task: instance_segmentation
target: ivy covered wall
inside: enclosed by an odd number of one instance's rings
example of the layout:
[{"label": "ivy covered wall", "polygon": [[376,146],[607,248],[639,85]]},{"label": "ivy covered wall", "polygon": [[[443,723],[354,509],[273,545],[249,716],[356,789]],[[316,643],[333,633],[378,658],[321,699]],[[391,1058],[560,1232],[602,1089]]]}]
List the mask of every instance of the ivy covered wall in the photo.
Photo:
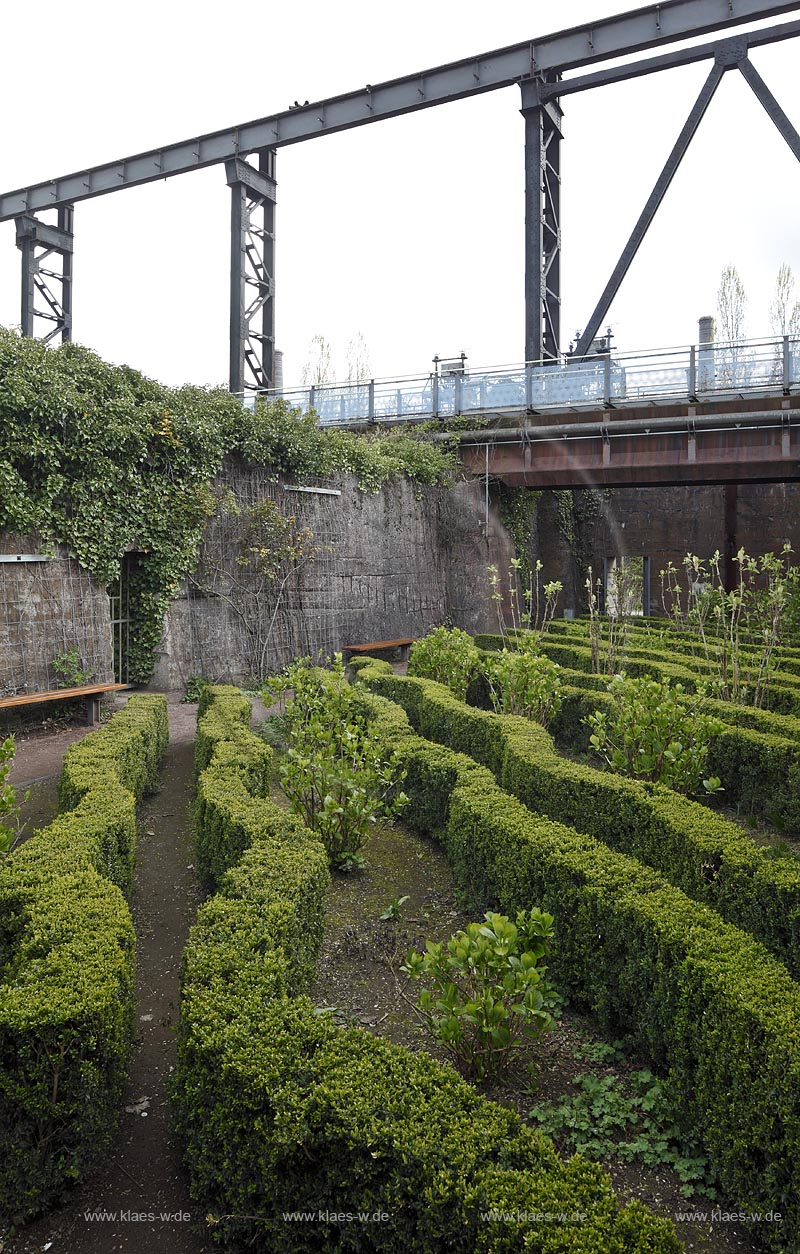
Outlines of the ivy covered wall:
[{"label": "ivy covered wall", "polygon": [[319,429],[312,418],[299,418],[284,402],[259,403],[251,413],[224,389],[167,388],[126,367],[111,366],[83,347],[69,343],[54,349],[0,327],[0,532],[37,533],[46,544],[59,544],[104,588],[118,577],[122,555],[134,552],[130,579],[131,612],[130,680],[148,680],[169,602],[194,564],[204,523],[216,506],[209,485],[229,453],[286,474],[352,474],[361,492],[374,492],[394,475],[405,475],[419,485],[450,482],[457,468],[452,454],[403,431],[375,437]]}]

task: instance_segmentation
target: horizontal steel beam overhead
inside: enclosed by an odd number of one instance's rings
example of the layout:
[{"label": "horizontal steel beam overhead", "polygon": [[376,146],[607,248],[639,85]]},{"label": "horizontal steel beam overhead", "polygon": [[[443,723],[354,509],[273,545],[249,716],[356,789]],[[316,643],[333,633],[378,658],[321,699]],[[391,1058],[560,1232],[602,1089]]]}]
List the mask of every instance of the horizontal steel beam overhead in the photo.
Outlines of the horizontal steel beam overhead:
[{"label": "horizontal steel beam overhead", "polygon": [[[684,66],[713,58],[730,42],[730,37],[676,50],[651,58],[645,58],[619,66],[610,67],[591,73],[560,80],[556,83],[542,85],[539,90],[541,100],[545,101],[669,69]],[[800,20],[772,26],[732,37],[739,41],[743,41],[748,49],[762,46],[800,36]]]},{"label": "horizontal steel beam overhead", "polygon": [[767,0],[666,0],[660,3],[543,37],[324,100],[293,108],[266,118],[205,135],[0,195],[0,221],[199,169],[268,148],[276,148],[511,85],[536,73],[551,76],[563,71],[753,21],[800,10],[798,0],[771,3]]}]

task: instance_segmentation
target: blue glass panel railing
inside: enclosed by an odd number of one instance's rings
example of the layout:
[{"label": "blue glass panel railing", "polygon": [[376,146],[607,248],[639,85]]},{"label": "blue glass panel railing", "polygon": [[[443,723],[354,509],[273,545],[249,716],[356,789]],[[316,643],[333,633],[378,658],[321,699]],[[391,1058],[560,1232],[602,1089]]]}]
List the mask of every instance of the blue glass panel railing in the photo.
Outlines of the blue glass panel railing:
[{"label": "blue glass panel railing", "polygon": [[[566,356],[555,361],[472,370],[459,375],[429,375],[285,389],[263,393],[269,398],[282,398],[305,414],[313,410],[322,426],[341,426],[372,422],[386,423],[432,419],[444,420],[462,414],[517,414],[647,405],[678,399],[688,400],[749,393],[780,394],[800,386],[800,340],[780,337],[754,341],[706,344],[625,354],[597,355],[580,358]],[[243,394],[243,403],[252,408],[257,392]]]}]

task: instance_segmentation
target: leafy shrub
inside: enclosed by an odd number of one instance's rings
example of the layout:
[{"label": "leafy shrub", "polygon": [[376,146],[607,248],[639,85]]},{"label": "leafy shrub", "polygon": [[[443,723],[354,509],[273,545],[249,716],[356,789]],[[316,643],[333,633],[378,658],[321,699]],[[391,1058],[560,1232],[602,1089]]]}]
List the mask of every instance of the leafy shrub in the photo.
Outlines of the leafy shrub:
[{"label": "leafy shrub", "polygon": [[417,1008],[430,1033],[441,1042],[462,1076],[482,1080],[503,1073],[522,1039],[537,1039],[553,1026],[554,993],[544,977],[545,967],[541,960],[550,950],[553,933],[553,917],[535,909],[518,912],[515,923],[499,913],[486,912],[483,923],[474,922],[452,937],[448,944],[428,942],[425,955],[411,950],[402,969],[412,979],[424,980],[432,986],[421,991]]},{"label": "leafy shrub", "polygon": [[400,812],[406,801],[405,794],[397,791],[404,775],[396,754],[387,755],[372,741],[363,697],[347,683],[340,655],[329,672],[296,662],[270,687],[277,693],[291,688],[293,695],[286,712],[286,730],[289,747],[281,767],[281,784],[295,814],[302,815],[307,826],[321,837],[333,866],[344,872],[365,865],[360,851],[369,831],[379,815],[390,816]]},{"label": "leafy shrub", "polygon": [[[638,1202],[621,1205],[604,1170],[577,1157],[561,1162],[545,1135],[524,1125],[515,1113],[486,1100],[449,1068],[357,1028],[340,1029],[329,1014],[319,1015],[304,993],[312,977],[314,946],[320,938],[327,864],[319,842],[272,802],[247,796],[244,777],[219,736],[210,765],[199,780],[206,797],[197,825],[240,827],[247,850],[239,866],[223,875],[221,894],[203,905],[186,949],[174,1110],[192,1180],[191,1191],[207,1216],[212,1234],[226,1249],[309,1254],[321,1249],[373,1250],[385,1254],[507,1254],[532,1235],[541,1254],[578,1254],[589,1249],[642,1254],[676,1254],[681,1247],[669,1222],[652,1217]],[[573,1226],[484,1218],[494,1207],[499,1212],[580,1212],[584,1218]],[[412,734],[402,713],[380,703],[381,726],[389,738],[404,744]],[[336,1220],[344,1198],[352,1211],[387,1214],[385,1222],[363,1225]],[[307,1210],[309,1197],[319,1209],[319,1222],[289,1223],[283,1217],[287,1211]],[[222,722],[212,695],[204,716]],[[302,963],[293,957],[302,944]]]},{"label": "leafy shrub", "polygon": [[57,688],[77,687],[90,683],[94,676],[94,670],[83,667],[78,647],[74,647],[54,657],[50,663],[58,679]]},{"label": "leafy shrub", "polygon": [[467,633],[456,627],[450,628],[439,626],[412,646],[409,659],[408,674],[430,678],[444,684],[457,696],[464,698],[470,681],[480,665],[480,657],[472,639]]},{"label": "leafy shrub", "polygon": [[[14,737],[10,736],[0,742],[0,858],[9,853],[13,848],[20,835],[19,807],[16,790],[8,781],[9,776],[15,753]],[[27,801],[27,792],[24,797]]]},{"label": "leafy shrub", "polygon": [[189,677],[186,686],[185,694],[183,700],[184,703],[195,703],[199,701],[205,688],[209,685],[209,681],[203,676],[199,674],[194,674]]},{"label": "leafy shrub", "polygon": [[519,715],[529,718],[546,726],[558,712],[561,703],[559,667],[547,657],[530,649],[517,651],[505,649],[485,659],[484,672],[488,681],[491,701],[495,712]]},{"label": "leafy shrub", "polygon": [[676,791],[689,794],[698,791],[702,779],[706,792],[719,791],[721,786],[718,777],[703,779],[711,738],[722,731],[722,722],[700,712],[702,698],[687,703],[682,685],[642,678],[630,680],[621,675],[614,678],[608,688],[614,702],[614,710],[611,716],[601,709],[588,716],[587,721],[591,729],[590,744],[613,770],[629,776],[667,785]]},{"label": "leafy shrub", "polygon": [[166,702],[163,696],[136,694],[106,726],[86,736],[65,758],[61,795],[66,811],[4,860],[0,868],[0,1144],[3,1148],[0,1176],[0,1225],[19,1223],[39,1212],[96,1165],[113,1135],[124,1089],[133,1028],[135,937],[124,893],[131,884],[135,835],[135,798],[132,790],[150,783],[166,736]]}]

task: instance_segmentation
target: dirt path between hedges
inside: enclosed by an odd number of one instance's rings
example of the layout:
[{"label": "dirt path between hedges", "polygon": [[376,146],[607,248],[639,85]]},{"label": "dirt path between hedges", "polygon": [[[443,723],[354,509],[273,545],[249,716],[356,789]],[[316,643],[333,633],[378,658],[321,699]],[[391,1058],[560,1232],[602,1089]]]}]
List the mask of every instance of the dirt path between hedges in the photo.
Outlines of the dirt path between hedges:
[{"label": "dirt path between hedges", "polygon": [[[0,1249],[5,1254],[113,1254],[151,1254],[152,1250],[178,1254],[207,1254],[213,1247],[203,1221],[189,1200],[188,1181],[170,1125],[167,1085],[175,1063],[181,957],[201,897],[193,863],[191,827],[193,743],[197,708],[169,699],[170,742],[163,763],[161,789],[139,805],[137,863],[131,907],[137,939],[137,1031],[119,1131],[99,1171],[69,1195],[65,1204],[33,1223]],[[35,826],[50,820],[64,751],[78,737],[73,730],[18,745],[15,775],[20,782],[37,778]]]}]

